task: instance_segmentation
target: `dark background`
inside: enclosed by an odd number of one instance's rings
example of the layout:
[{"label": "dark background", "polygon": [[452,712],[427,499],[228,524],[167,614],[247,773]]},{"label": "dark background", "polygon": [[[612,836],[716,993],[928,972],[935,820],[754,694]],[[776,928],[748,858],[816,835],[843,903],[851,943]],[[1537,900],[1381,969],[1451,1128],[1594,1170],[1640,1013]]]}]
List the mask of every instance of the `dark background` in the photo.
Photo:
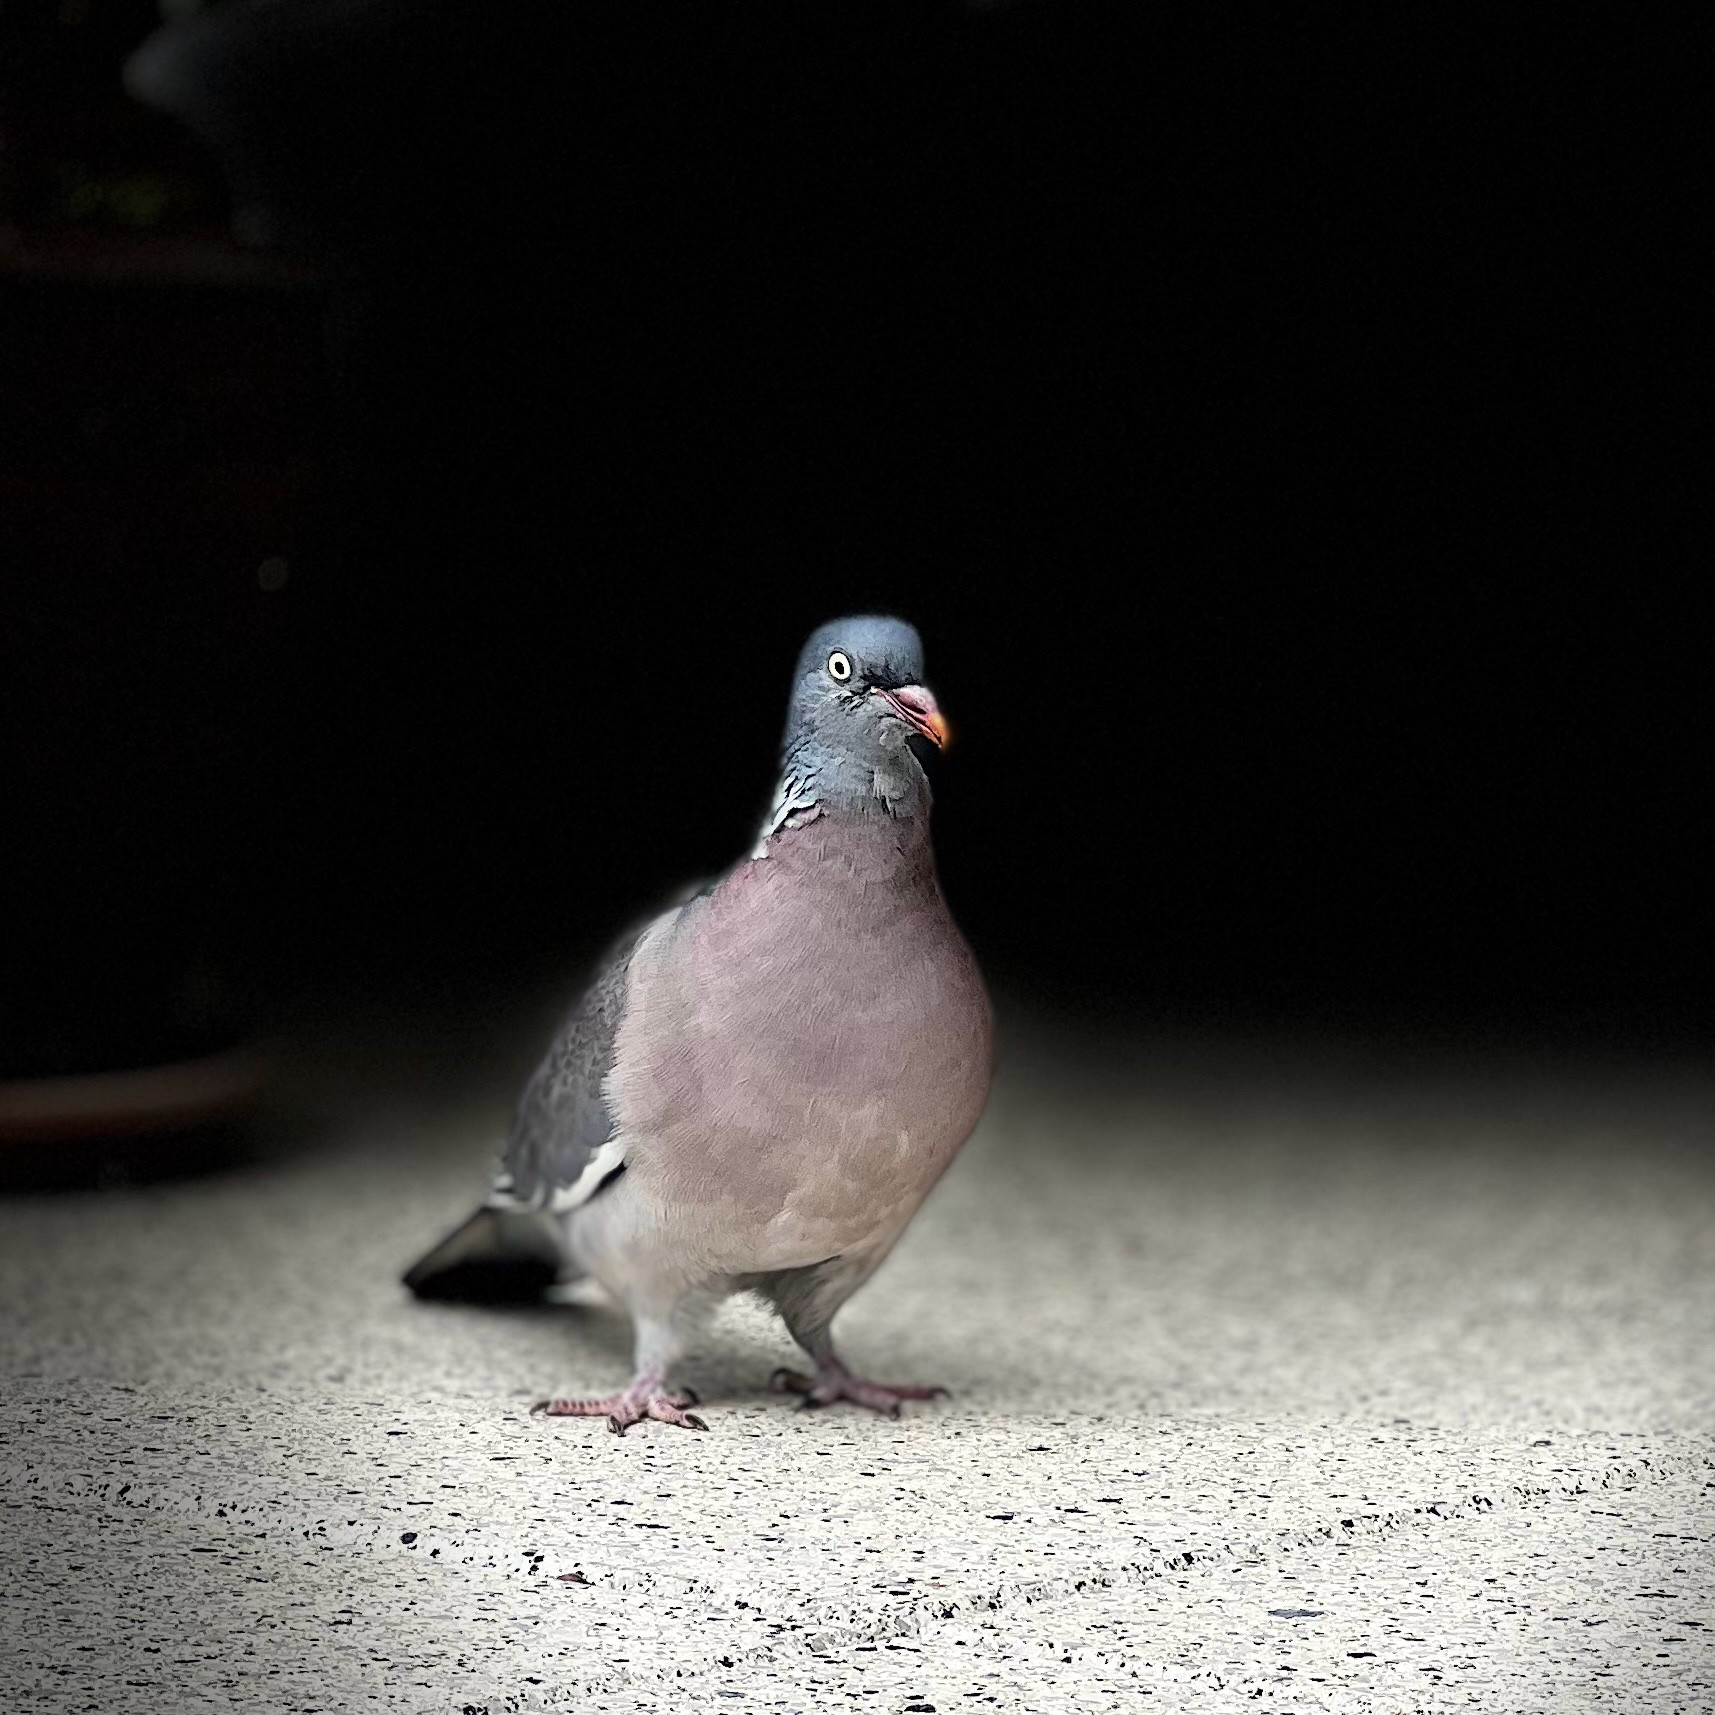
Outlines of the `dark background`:
[{"label": "dark background", "polygon": [[1692,603],[1709,561],[1708,482],[1689,420],[1708,365],[1690,324],[1708,57],[1698,15],[1192,8],[1172,17],[1070,8],[335,4],[209,9],[122,69],[158,11],[89,3],[1,11],[0,668],[6,739],[4,1048],[13,1070],[59,1070],[167,1055],[355,994],[466,1009],[568,977],[629,916],[742,851],[768,795],[788,668],[805,630],[839,611],[892,609],[916,621],[959,742],[939,771],[938,834],[946,891],[1003,994],[1171,1027],[1283,1027],[1647,1048],[1700,1041],[1707,997],[1707,634]]}]

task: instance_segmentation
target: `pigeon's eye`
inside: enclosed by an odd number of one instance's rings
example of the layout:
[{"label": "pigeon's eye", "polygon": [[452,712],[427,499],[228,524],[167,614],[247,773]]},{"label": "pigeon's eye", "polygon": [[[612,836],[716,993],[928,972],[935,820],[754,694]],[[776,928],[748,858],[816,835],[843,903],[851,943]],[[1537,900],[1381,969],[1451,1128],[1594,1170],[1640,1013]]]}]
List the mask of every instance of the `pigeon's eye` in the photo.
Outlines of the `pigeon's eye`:
[{"label": "pigeon's eye", "polygon": [[852,663],[848,655],[842,651],[836,650],[829,657],[827,663],[827,672],[832,679],[839,683],[845,683],[851,679],[853,671]]}]

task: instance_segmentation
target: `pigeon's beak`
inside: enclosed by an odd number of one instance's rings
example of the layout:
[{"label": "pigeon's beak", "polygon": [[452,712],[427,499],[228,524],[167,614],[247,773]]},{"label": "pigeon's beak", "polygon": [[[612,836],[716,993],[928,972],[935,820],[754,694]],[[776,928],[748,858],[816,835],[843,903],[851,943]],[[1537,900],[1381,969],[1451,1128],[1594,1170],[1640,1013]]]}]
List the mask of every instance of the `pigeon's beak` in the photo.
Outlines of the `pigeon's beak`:
[{"label": "pigeon's beak", "polygon": [[932,693],[923,686],[908,685],[892,689],[878,688],[876,694],[908,725],[943,750],[951,743],[951,731]]}]

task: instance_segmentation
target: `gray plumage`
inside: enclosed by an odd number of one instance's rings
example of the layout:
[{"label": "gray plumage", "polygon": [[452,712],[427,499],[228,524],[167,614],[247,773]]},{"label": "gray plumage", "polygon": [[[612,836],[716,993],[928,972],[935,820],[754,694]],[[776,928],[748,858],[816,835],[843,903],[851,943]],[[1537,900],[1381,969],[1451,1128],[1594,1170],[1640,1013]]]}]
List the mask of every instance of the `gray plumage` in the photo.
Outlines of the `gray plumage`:
[{"label": "gray plumage", "polygon": [[624,1170],[620,1161],[607,1168],[614,1123],[603,1092],[623,1002],[627,968],[638,937],[632,934],[611,950],[520,1096],[507,1142],[483,1206],[416,1263],[404,1276],[404,1284],[420,1297],[499,1302],[530,1301],[568,1274],[578,1272],[553,1225],[554,1216],[603,1188],[609,1174]]},{"label": "gray plumage", "polygon": [[645,1417],[703,1427],[669,1386],[669,1371],[721,1298],[748,1289],[772,1301],[817,1366],[812,1378],[781,1373],[812,1404],[845,1398],[883,1410],[936,1390],[865,1382],[836,1357],[828,1328],[836,1310],[877,1268],[983,1111],[990,1075],[990,1017],[979,974],[939,892],[929,838],[930,789],[911,741],[945,743],[946,727],[925,688],[917,633],[898,620],[859,617],[820,628],[807,643],[794,674],[779,785],[754,851],[711,890],[660,915],[608,960],[526,1089],[487,1207],[406,1276],[413,1289],[430,1296],[449,1263],[469,1263],[480,1221],[516,1242],[517,1222],[552,1220],[572,1268],[589,1272],[629,1310],[637,1326],[636,1377],[609,1399],[545,1401],[552,1415],[606,1415],[617,1430]]},{"label": "gray plumage", "polygon": [[502,1163],[491,1189],[491,1205],[561,1212],[595,1194],[607,1163],[615,1171],[623,1164],[613,1159],[613,1119],[603,1093],[625,998],[626,977],[637,936],[611,953],[522,1094]]}]

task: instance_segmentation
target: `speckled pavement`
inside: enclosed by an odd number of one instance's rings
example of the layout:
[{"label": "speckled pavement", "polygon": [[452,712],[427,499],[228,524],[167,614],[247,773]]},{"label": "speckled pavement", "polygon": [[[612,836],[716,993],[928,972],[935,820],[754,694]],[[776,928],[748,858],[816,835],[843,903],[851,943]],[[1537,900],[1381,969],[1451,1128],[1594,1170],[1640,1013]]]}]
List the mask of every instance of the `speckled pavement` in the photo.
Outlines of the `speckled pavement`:
[{"label": "speckled pavement", "polygon": [[738,1306],[692,1371],[712,1434],[530,1418],[531,1398],[623,1375],[625,1327],[602,1306],[503,1311],[412,1304],[395,1284],[399,1266],[463,1209],[504,1116],[495,1093],[360,1112],[329,1101],[315,1148],[198,1183],[0,1204],[0,1560],[5,1592],[0,1708],[40,1711],[962,1710],[1715,1711],[1715,1207],[1709,1087],[1685,1077],[1380,1068],[1149,1044],[1080,1054],[1015,1039],[991,1115],[900,1251],[845,1318],[851,1353],[882,1376],[947,1382],[956,1397],[895,1422],[842,1408],[802,1413],[763,1385],[790,1347],[757,1310]]}]

